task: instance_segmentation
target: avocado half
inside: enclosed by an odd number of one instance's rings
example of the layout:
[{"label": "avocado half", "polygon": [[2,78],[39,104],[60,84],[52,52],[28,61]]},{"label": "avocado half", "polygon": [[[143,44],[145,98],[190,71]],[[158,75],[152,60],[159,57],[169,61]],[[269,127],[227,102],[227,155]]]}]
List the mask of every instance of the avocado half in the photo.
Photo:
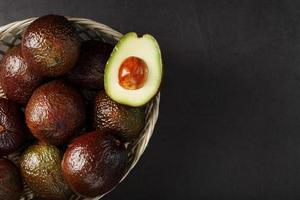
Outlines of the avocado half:
[{"label": "avocado half", "polygon": [[[158,44],[156,40],[152,35],[146,34],[139,38],[136,33],[130,32],[123,36],[119,41],[115,47],[106,65],[104,75],[104,84],[105,90],[108,96],[115,101],[119,103],[135,107],[141,106],[147,103],[158,91],[161,83],[162,73],[162,62],[160,49]],[[134,57],[138,59],[143,61],[147,67],[147,76],[141,88],[134,89],[129,89],[122,86],[119,79],[120,68],[126,59],[131,57]]]}]

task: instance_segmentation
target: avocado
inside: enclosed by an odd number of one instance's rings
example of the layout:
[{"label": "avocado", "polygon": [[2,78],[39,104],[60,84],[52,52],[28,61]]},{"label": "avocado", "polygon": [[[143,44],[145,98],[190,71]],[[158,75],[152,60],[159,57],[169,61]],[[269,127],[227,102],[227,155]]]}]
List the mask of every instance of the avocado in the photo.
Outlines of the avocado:
[{"label": "avocado", "polygon": [[14,163],[7,159],[1,157],[0,162],[0,199],[3,200],[19,200],[21,196],[23,190],[23,186],[19,170],[18,169],[15,165]]},{"label": "avocado", "polygon": [[139,135],[145,124],[145,107],[132,107],[120,104],[110,99],[107,95],[103,89],[96,97],[93,106],[92,113],[92,128],[102,131],[114,131],[119,135],[122,140],[126,141],[130,141],[136,139]]},{"label": "avocado", "polygon": [[21,46],[19,45],[9,50],[4,56],[1,61],[0,72],[0,82],[3,90],[7,98],[20,104],[25,105],[28,101],[33,92],[42,82],[43,78],[32,70],[28,63],[24,58],[21,51]]},{"label": "avocado", "polygon": [[79,91],[78,91],[68,83],[61,80],[54,80],[43,85],[36,89],[30,99],[26,107],[25,114],[27,125],[34,136],[40,140],[55,145],[59,145],[65,143],[73,136],[80,132],[85,122],[86,114],[84,101]]},{"label": "avocado", "polygon": [[130,32],[123,36],[116,45],[106,65],[104,75],[104,84],[105,90],[109,97],[118,103],[136,107],[144,105],[151,100],[158,91],[161,83],[162,75],[162,62],[160,49],[158,44],[154,37],[148,34],[143,35],[142,37],[138,37],[136,33]]},{"label": "avocado", "polygon": [[68,186],[65,182],[61,172],[61,165],[62,155],[58,148],[52,145],[40,142],[29,147],[21,156],[19,161],[22,177],[29,187],[41,197],[45,199],[54,200],[63,200],[68,199],[72,193]]},{"label": "avocado", "polygon": [[68,147],[64,155],[62,163],[62,170],[64,178],[73,191],[77,194],[84,197],[95,197],[106,193],[116,186],[123,176],[125,172],[126,166],[128,161],[127,152],[123,144],[110,134],[98,132],[89,132],[75,139]]},{"label": "avocado", "polygon": [[107,61],[113,49],[113,45],[101,41],[95,40],[89,40],[82,43],[80,54],[79,58],[75,66],[71,71],[67,73],[66,78],[73,83],[77,84],[79,86],[94,89],[103,89],[104,79],[104,69]]},{"label": "avocado", "polygon": [[24,116],[22,112],[20,107],[15,103],[9,100],[2,98],[0,98],[0,155],[6,155],[13,152],[19,148],[26,140],[27,133],[26,130],[26,126],[24,122]]},{"label": "avocado", "polygon": [[22,51],[25,58],[29,63],[32,68],[38,73],[45,76],[54,77],[59,76],[64,74],[73,68],[78,58],[80,51],[80,40],[75,28],[72,23],[68,21],[65,17],[56,15],[46,15],[39,18],[35,20],[28,26],[23,35],[22,42]]}]

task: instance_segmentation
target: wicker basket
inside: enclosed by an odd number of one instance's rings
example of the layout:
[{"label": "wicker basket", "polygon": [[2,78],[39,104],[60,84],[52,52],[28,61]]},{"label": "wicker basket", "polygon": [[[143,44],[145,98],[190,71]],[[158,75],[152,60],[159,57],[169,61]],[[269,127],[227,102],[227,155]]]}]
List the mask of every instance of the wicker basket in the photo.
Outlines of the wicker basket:
[{"label": "wicker basket", "polygon": [[[158,117],[159,109],[160,94],[158,93],[147,106],[146,113],[146,124],[142,132],[141,136],[134,144],[130,144],[128,148],[130,149],[128,167],[126,173],[121,181],[126,177],[136,164],[143,153],[151,137]],[[116,43],[122,35],[122,34],[105,25],[92,20],[81,18],[75,18],[69,17],[68,19],[74,24],[80,37],[84,40],[94,39],[98,39],[103,40],[110,43]],[[32,18],[24,20],[14,22],[1,27],[0,28],[0,59],[3,55],[9,49],[19,44],[21,40],[24,29],[36,18]],[[21,199],[26,200],[34,199],[38,196],[28,188],[24,182],[25,187],[24,193]],[[18,159],[20,151],[7,156],[17,164]],[[74,195],[69,200],[86,199]],[[5,96],[0,85],[0,97],[5,97]],[[103,195],[92,199],[93,200],[99,199],[105,195]]]}]

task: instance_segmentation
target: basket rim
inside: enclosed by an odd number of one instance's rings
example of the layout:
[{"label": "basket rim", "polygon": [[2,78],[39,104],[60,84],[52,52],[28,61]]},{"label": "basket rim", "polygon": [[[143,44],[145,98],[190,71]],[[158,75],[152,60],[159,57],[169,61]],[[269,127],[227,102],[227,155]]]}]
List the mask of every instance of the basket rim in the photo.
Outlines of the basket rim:
[{"label": "basket rim", "polygon": [[[142,136],[138,140],[136,145],[135,153],[135,158],[132,162],[130,166],[124,176],[116,186],[106,193],[97,197],[93,198],[89,198],[77,197],[76,199],[92,200],[96,200],[100,199],[104,196],[109,193],[117,187],[127,176],[130,172],[135,166],[141,157],[145,150],[153,133],[158,117],[159,113],[160,93],[159,91],[153,99],[152,99],[148,105],[148,111],[147,116],[150,112],[150,116],[146,124]],[[86,18],[82,18],[76,17],[64,16],[73,23],[81,25],[89,29],[92,29],[98,32],[107,34],[111,36],[115,39],[118,40],[122,37],[122,33],[119,32],[111,27],[99,22]],[[9,35],[13,35],[12,32],[17,29],[23,30],[33,21],[39,17],[32,17],[22,20],[14,21],[0,27],[0,41]]]}]

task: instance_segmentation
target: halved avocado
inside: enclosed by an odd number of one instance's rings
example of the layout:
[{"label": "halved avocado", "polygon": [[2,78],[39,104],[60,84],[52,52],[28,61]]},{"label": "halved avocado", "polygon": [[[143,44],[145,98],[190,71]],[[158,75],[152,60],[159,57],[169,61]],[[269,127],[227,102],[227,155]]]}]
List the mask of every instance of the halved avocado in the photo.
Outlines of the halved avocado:
[{"label": "halved avocado", "polygon": [[146,104],[158,91],[160,86],[162,75],[162,62],[160,49],[158,44],[154,37],[148,34],[143,35],[142,37],[138,37],[136,33],[130,32],[123,36],[115,47],[106,65],[104,75],[104,85],[106,93],[110,98],[119,103],[136,107]]}]

